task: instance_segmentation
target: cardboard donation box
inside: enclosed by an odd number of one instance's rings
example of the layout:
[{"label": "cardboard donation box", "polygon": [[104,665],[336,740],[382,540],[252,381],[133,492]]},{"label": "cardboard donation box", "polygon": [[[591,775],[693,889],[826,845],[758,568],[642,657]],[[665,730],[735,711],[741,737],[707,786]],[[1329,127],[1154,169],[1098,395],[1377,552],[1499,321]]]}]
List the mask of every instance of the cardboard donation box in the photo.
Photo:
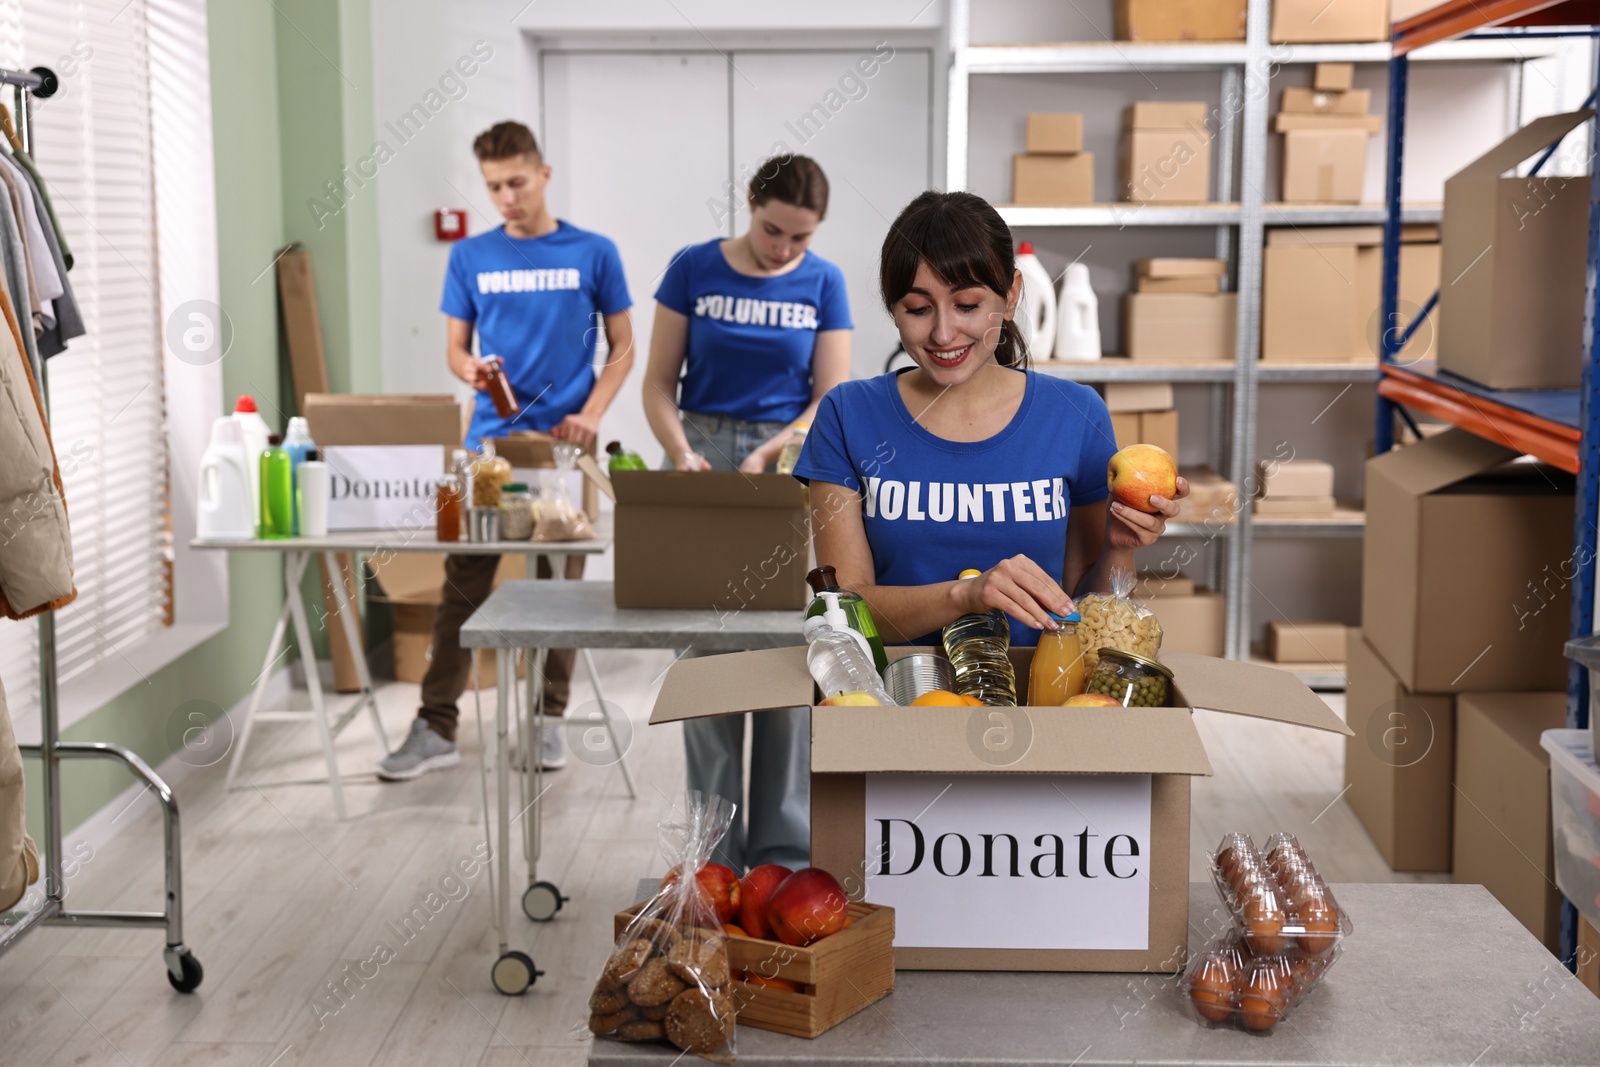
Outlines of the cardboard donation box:
[{"label": "cardboard donation box", "polygon": [[[394,679],[401,682],[420,683],[431,662],[434,620],[445,578],[444,556],[440,554],[399,552],[371,558],[369,564],[379,585],[369,599],[391,605]],[[509,552],[500,558],[493,583],[496,588],[505,581],[527,578],[526,557],[515,552]],[[493,688],[496,680],[496,656],[493,649],[479,649],[475,665],[483,688]],[[524,676],[526,657],[518,656],[517,665],[518,678]],[[474,688],[473,675],[468,673],[467,688]]]},{"label": "cardboard donation box", "polygon": [[1246,0],[1116,0],[1114,7],[1114,32],[1117,39],[1135,41],[1216,41],[1245,39]]},{"label": "cardboard donation box", "polygon": [[[507,459],[512,465],[514,473],[525,469],[542,472],[551,472],[556,466],[552,449],[557,440],[546,433],[527,431],[515,433],[508,437],[491,439],[497,454]],[[582,507],[592,523],[600,517],[599,497],[600,491],[597,481],[580,471],[573,471],[568,477],[566,485],[571,500]],[[583,453],[591,458],[595,455],[593,445]],[[537,496],[539,485],[531,483],[530,488]],[[544,473],[543,477],[554,477],[554,473]],[[518,475],[516,480],[522,480],[523,476]]]},{"label": "cardboard donation box", "polygon": [[1517,461],[1517,453],[1461,430],[1452,430],[1369,460],[1366,467],[1366,519],[1362,581],[1362,627],[1368,640],[1410,690],[1424,692],[1557,690],[1565,687],[1567,664],[1562,652],[1569,622],[1569,585],[1572,574],[1572,476],[1546,465]]},{"label": "cardboard donation box", "polygon": [[[1187,954],[1190,776],[1212,773],[1190,709],[1205,708],[1344,733],[1344,722],[1292,675],[1275,669],[1174,652],[1162,657],[1177,681],[1172,707],[1155,709],[1028,707],[813,707],[811,711],[811,861],[838,877],[853,896],[895,908],[895,968],[925,970],[1127,971],[1174,967]],[[681,660],[668,670],[651,716],[652,723],[811,704],[816,693],[800,647]],[[1032,649],[1013,649],[1018,678],[1024,681]],[[891,659],[920,650],[894,647]]]},{"label": "cardboard donation box", "polygon": [[726,472],[620,471],[610,472],[615,496],[615,600],[617,607],[713,610],[730,613],[744,608],[785,610],[803,608],[810,599],[804,577],[811,567],[810,531],[805,488],[788,475]]},{"label": "cardboard donation box", "polygon": [[1346,690],[1346,719],[1351,731],[1345,741],[1345,776],[1348,802],[1389,866],[1396,871],[1449,871],[1451,867],[1451,828],[1454,803],[1452,782],[1456,728],[1455,699],[1451,694],[1419,693],[1409,690],[1359,632],[1349,637]]},{"label": "cardboard donation box", "polygon": [[1546,116],[1527,125],[1445,181],[1442,233],[1442,274],[1450,283],[1442,287],[1438,367],[1494,389],[1576,388],[1580,383],[1589,179],[1547,176],[1501,177],[1509,170],[1590,118],[1592,111]]},{"label": "cardboard donation box", "polygon": [[1387,41],[1390,35],[1389,0],[1273,0],[1269,40],[1274,43],[1367,42]]},{"label": "cardboard donation box", "polygon": [[1454,882],[1481,884],[1553,953],[1559,949],[1561,895],[1555,883],[1550,792],[1550,758],[1540,745],[1541,732],[1566,727],[1566,693],[1466,693],[1457,698],[1453,873]]},{"label": "cardboard donation box", "polygon": [[1123,199],[1134,202],[1165,203],[1196,203],[1210,201],[1211,143],[1212,134],[1206,124],[1209,108],[1204,102],[1165,102],[1143,101],[1133,104],[1125,110],[1122,159]]},{"label": "cardboard donation box", "polygon": [[303,409],[311,435],[330,468],[329,531],[433,528],[438,480],[445,470],[449,450],[461,444],[460,407],[452,397],[443,395],[355,395],[310,393],[305,397]]}]

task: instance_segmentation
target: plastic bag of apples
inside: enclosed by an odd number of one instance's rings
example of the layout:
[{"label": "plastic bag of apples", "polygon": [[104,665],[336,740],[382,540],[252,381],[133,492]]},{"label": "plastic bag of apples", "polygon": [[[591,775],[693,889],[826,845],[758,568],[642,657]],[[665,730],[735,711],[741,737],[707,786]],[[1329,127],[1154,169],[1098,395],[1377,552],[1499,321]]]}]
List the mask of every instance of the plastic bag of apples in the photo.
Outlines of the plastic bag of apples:
[{"label": "plastic bag of apples", "polygon": [[662,850],[672,872],[619,936],[589,998],[589,1017],[573,1031],[625,1041],[665,1041],[684,1051],[718,1062],[734,1062],[736,1003],[730,993],[731,976],[725,936],[715,904],[695,877],[683,878],[678,872],[702,870],[729,828],[736,806],[725,798],[688,792],[684,820],[660,825]]}]

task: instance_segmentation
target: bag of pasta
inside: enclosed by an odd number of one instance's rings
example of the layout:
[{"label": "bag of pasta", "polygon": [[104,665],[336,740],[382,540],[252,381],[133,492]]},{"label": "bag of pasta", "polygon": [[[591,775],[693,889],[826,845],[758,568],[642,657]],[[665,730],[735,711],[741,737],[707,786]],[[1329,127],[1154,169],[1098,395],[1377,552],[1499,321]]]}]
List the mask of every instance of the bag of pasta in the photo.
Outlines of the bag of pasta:
[{"label": "bag of pasta", "polygon": [[552,453],[556,466],[554,471],[540,472],[540,491],[533,503],[534,527],[531,540],[538,542],[556,542],[593,539],[594,533],[588,515],[574,504],[569,487],[581,450],[577,445],[564,442],[553,444]]},{"label": "bag of pasta", "polygon": [[713,904],[693,874],[708,862],[730,825],[736,805],[724,798],[691,790],[686,796],[684,820],[660,825],[662,854],[670,866],[666,880],[620,934],[590,997],[588,1020],[573,1031],[625,1041],[665,1041],[679,1049],[721,1063],[735,1062],[735,1008],[725,936]]},{"label": "bag of pasta", "polygon": [[471,507],[496,507],[500,505],[503,488],[513,480],[512,466],[509,460],[496,454],[493,441],[485,439],[482,444],[483,451],[480,456],[469,463],[471,478]]},{"label": "bag of pasta", "polygon": [[1154,612],[1130,599],[1136,583],[1135,573],[1131,569],[1118,567],[1111,570],[1112,594],[1092,593],[1075,599],[1074,603],[1081,616],[1077,631],[1084,653],[1085,673],[1092,672],[1099,661],[1099,649],[1109,647],[1157,660],[1163,632]]}]

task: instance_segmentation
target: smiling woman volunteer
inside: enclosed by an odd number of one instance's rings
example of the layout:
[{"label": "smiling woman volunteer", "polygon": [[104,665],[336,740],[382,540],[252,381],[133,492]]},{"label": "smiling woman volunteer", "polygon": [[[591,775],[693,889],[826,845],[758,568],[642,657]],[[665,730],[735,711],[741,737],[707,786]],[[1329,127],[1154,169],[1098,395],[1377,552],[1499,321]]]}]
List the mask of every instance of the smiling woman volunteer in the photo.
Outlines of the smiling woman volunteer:
[{"label": "smiling woman volunteer", "polygon": [[[1157,515],[1107,504],[1107,463],[1116,450],[1107,409],[1095,392],[1083,385],[1031,372],[1013,315],[1021,292],[1009,230],[990,204],[971,194],[927,192],[915,199],[892,225],[881,252],[880,281],[883,297],[915,368],[842,384],[823,399],[794,475],[810,483],[817,557],[835,567],[840,584],[865,596],[885,637],[920,644],[937,643],[939,629],[964,614],[1000,608],[1011,617],[1013,646],[1033,646],[1054,614],[1071,611],[1069,594],[1108,590],[1111,567],[1134,568],[1134,548],[1154,543],[1178,508],[1156,496]],[[957,580],[968,567],[983,571],[976,580]],[[1177,497],[1187,495],[1187,483],[1179,478]]]},{"label": "smiling woman volunteer", "polygon": [[[851,322],[844,278],[838,268],[807,249],[827,210],[828,184],[821,167],[809,157],[789,155],[766,160],[748,186],[749,230],[738,237],[688,246],[674,257],[659,286],[644,392],[644,409],[671,466],[684,471],[763,471],[774,463],[784,445],[801,439],[795,428],[810,422],[820,398],[849,375]],[[766,863],[807,867],[809,851],[809,720],[804,709],[762,712],[753,715],[750,796],[718,850],[718,859],[737,870]],[[744,797],[743,752],[745,715],[685,722],[688,787],[739,801]]]}]

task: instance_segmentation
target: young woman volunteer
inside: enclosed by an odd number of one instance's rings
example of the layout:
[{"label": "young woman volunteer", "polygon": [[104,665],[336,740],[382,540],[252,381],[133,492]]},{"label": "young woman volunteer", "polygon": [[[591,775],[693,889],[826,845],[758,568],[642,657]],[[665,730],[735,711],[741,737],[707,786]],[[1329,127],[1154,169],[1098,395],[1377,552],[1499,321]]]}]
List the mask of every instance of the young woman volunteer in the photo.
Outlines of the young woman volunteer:
[{"label": "young woman volunteer", "polygon": [[[775,463],[784,445],[801,440],[797,428],[810,423],[820,399],[849,375],[851,322],[844,278],[838,268],[807,249],[826,212],[829,186],[820,165],[806,156],[781,156],[765,161],[748,186],[750,228],[740,236],[690,246],[677,253],[660,283],[644,388],[645,412],[671,466],[684,471],[763,471]],[[719,850],[718,858],[736,869],[767,863],[806,867],[809,853],[809,720],[804,710],[760,712],[753,717],[750,797]],[[743,797],[744,715],[684,723],[689,787],[738,800]]]},{"label": "young woman volunteer", "polygon": [[[892,225],[881,252],[881,292],[915,368],[839,385],[821,403],[794,475],[810,483],[817,558],[834,566],[841,585],[865,596],[886,639],[936,644],[941,628],[966,613],[1002,608],[1011,618],[1013,645],[1032,646],[1051,618],[1071,611],[1070,594],[1108,590],[1111,567],[1134,567],[1134,548],[1153,544],[1178,510],[1174,501],[1152,498],[1160,513],[1144,514],[1107,501],[1107,463],[1116,450],[1107,409],[1095,392],[1083,385],[1031,372],[1014,316],[1021,290],[1008,228],[990,204],[971,194],[927,192],[916,198]],[[977,579],[957,580],[968,567],[983,572]],[[1188,485],[1179,478],[1177,497],[1187,495]]]}]

